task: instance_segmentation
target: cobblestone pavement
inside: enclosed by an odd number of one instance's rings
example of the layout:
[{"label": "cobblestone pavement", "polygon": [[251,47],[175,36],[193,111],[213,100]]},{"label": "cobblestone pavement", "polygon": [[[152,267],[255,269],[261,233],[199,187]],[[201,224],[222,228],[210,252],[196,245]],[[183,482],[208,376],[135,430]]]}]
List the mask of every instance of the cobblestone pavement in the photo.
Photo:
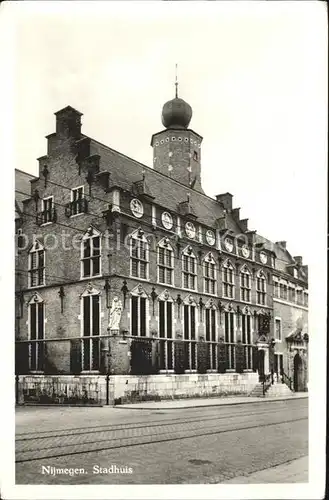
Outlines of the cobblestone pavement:
[{"label": "cobblestone pavement", "polygon": [[[291,400],[213,407],[135,411],[128,408],[21,408],[17,410],[16,425],[16,484],[140,484],[219,483],[292,461],[308,454],[308,399]],[[66,473],[52,473],[57,469],[67,469]]]}]

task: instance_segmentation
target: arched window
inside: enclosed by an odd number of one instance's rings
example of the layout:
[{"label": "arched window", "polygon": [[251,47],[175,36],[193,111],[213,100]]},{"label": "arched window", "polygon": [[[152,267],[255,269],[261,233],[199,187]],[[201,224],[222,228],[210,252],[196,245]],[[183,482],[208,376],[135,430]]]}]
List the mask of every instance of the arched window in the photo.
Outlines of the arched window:
[{"label": "arched window", "polygon": [[158,282],[164,284],[173,285],[174,283],[173,277],[174,269],[174,254],[168,238],[164,238],[159,242],[157,250],[158,262]]},{"label": "arched window", "polygon": [[37,239],[30,250],[29,255],[29,287],[33,287],[45,285],[45,252],[44,248]]},{"label": "arched window", "polygon": [[81,276],[82,278],[98,276],[101,274],[101,233],[91,226],[84,235],[82,239],[81,250]]},{"label": "arched window", "polygon": [[223,289],[223,296],[227,298],[234,298],[234,270],[233,266],[230,261],[231,260],[228,260],[224,263],[222,271]]},{"label": "arched window", "polygon": [[197,265],[196,258],[194,254],[191,246],[188,246],[184,251],[182,257],[182,287],[186,289],[196,290],[197,272]]},{"label": "arched window", "polygon": [[28,303],[28,339],[31,341],[29,345],[29,371],[44,371],[44,344],[43,340],[45,335],[45,319],[44,302],[41,296],[37,293],[35,293]]},{"label": "arched window", "polygon": [[211,253],[208,253],[208,254],[203,261],[203,266],[204,288],[204,293],[206,293],[214,295],[216,294],[216,276],[215,261]]},{"label": "arched window", "polygon": [[247,266],[243,266],[240,273],[240,289],[241,301],[248,302],[252,301],[251,300],[251,274]]},{"label": "arched window", "polygon": [[130,250],[131,272],[131,276],[143,279],[148,279],[149,252],[149,247],[147,239],[142,229],[139,229],[133,233],[132,233],[130,241]]},{"label": "arched window", "polygon": [[257,304],[262,305],[266,305],[266,280],[265,275],[261,269],[257,274],[256,281],[256,286]]},{"label": "arched window", "polygon": [[101,315],[100,292],[89,284],[86,290],[81,294],[81,335],[83,339],[81,352],[82,356],[82,361],[81,366],[83,371],[98,371],[100,366],[100,333],[101,329],[100,322]]}]

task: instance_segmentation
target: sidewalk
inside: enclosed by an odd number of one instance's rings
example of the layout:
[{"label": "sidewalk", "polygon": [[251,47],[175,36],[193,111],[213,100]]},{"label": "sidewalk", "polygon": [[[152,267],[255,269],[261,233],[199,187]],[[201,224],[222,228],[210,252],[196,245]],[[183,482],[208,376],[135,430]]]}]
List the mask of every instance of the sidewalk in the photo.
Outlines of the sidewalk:
[{"label": "sidewalk", "polygon": [[254,403],[260,403],[286,400],[301,399],[308,398],[308,392],[301,392],[299,393],[294,393],[290,396],[274,397],[247,397],[230,396],[219,398],[212,397],[210,398],[191,398],[157,401],[150,401],[118,405],[113,408],[121,409],[140,409],[155,410],[192,408],[201,407],[207,407],[227,405],[247,404]]},{"label": "sidewalk", "polygon": [[246,484],[269,483],[308,483],[309,479],[308,476],[309,465],[308,467],[309,457],[305,456],[298,459],[273,467],[252,473],[246,476],[239,476],[223,482],[226,484]]}]

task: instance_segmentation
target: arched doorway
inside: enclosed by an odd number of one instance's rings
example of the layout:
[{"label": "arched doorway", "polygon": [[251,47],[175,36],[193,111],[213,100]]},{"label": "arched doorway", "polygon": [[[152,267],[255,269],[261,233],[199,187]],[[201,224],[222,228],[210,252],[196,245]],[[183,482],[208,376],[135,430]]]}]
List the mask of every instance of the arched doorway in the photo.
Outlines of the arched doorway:
[{"label": "arched doorway", "polygon": [[263,349],[259,349],[258,352],[258,367],[259,381],[263,381],[264,380],[265,370],[265,352]]},{"label": "arched doorway", "polygon": [[294,391],[296,392],[300,392],[305,390],[304,383],[304,371],[303,362],[301,356],[297,353],[294,358],[294,374],[293,378],[294,386]]}]

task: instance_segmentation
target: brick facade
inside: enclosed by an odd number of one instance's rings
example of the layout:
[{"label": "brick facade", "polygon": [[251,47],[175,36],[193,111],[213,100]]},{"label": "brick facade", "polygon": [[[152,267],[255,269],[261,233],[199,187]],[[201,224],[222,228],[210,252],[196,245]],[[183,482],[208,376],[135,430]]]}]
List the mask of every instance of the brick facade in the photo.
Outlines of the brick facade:
[{"label": "brick facade", "polygon": [[[261,336],[268,350],[275,326],[273,318],[280,313],[284,335],[288,335],[299,319],[294,312],[297,308],[273,303],[273,276],[280,276],[283,260],[267,242],[248,229],[247,219],[240,220],[239,210],[232,207],[232,195],[226,193],[213,200],[203,193],[201,185],[201,137],[190,129],[167,129],[153,136],[154,168],[149,168],[81,134],[81,113],[69,107],[56,113],[56,132],[47,136],[47,154],[39,159],[39,178],[32,179],[30,197],[24,201],[20,224],[27,244],[18,251],[16,266],[20,273],[16,285],[16,342],[16,368],[20,374],[31,372],[31,328],[43,333],[46,347],[43,353],[47,362],[42,364],[45,375],[78,375],[83,369],[80,358],[86,324],[86,303],[100,315],[94,326],[95,311],[91,308],[92,328],[96,327],[100,345],[90,348],[99,358],[97,373],[116,375],[130,375],[133,338],[133,300],[141,308],[138,297],[145,299],[145,324],[137,326],[145,333],[145,342],[140,347],[150,359],[150,370],[158,372],[161,356],[166,356],[178,338],[185,342],[188,306],[194,308],[191,324],[190,350],[197,349],[200,341],[206,341],[212,361],[207,360],[208,371],[218,372],[220,363],[217,342],[231,343],[225,356],[233,350],[231,361],[223,361],[229,374],[237,369],[237,342],[250,346],[249,358],[242,367],[248,380],[248,372],[257,373],[257,343]],[[82,275],[84,239],[99,235],[100,243],[99,273],[86,277]],[[36,242],[44,249],[45,282],[32,287],[29,278],[32,245]],[[147,248],[147,271],[145,276],[132,276],[134,234]],[[172,283],[161,284],[159,280],[159,247],[164,242],[171,251],[172,267]],[[168,343],[161,333],[160,316],[160,299],[170,302],[172,329]],[[123,302],[119,331],[108,329],[113,298]],[[194,257],[195,288],[184,288],[183,273],[187,256]],[[72,190],[83,186],[83,197],[86,201],[81,214],[72,214]],[[40,225],[40,215],[47,197],[53,197],[52,222]],[[31,326],[31,304],[43,304],[43,326]],[[213,293],[207,293],[205,286],[206,262],[212,262],[215,282]],[[250,300],[243,299],[241,287],[241,270],[249,275]],[[225,297],[226,267],[230,269],[234,293]],[[244,337],[245,317],[250,318],[250,338]],[[261,303],[258,287],[263,281],[265,301]],[[214,326],[210,337],[206,331],[210,315]],[[134,199],[144,211],[140,214],[133,210]],[[171,217],[170,225],[164,221],[164,211]],[[302,322],[306,322],[307,308],[303,308]],[[174,361],[168,360],[173,366],[165,372],[174,373]],[[298,267],[288,257],[287,266]],[[95,301],[88,302],[84,297],[98,297]],[[306,290],[307,279],[300,280]],[[186,373],[199,369],[190,366]],[[215,311],[208,315],[205,309]]]}]

